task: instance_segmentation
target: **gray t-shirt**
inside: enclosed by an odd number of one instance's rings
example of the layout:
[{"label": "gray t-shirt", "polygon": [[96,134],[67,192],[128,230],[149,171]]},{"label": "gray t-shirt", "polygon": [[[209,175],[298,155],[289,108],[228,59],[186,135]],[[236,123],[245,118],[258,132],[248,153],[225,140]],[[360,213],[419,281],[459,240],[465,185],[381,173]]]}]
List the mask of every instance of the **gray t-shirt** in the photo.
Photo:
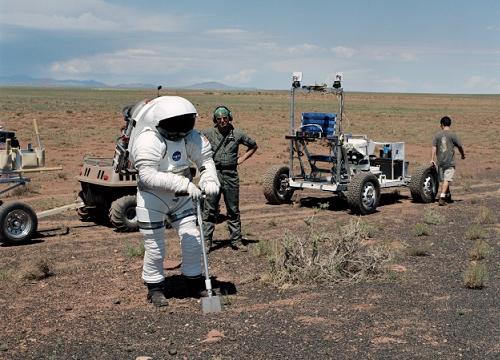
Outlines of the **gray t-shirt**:
[{"label": "gray t-shirt", "polygon": [[454,153],[454,147],[462,147],[460,140],[457,135],[452,132],[448,130],[442,130],[435,135],[433,140],[433,144],[436,148],[437,160],[437,167],[448,168],[455,166]]}]

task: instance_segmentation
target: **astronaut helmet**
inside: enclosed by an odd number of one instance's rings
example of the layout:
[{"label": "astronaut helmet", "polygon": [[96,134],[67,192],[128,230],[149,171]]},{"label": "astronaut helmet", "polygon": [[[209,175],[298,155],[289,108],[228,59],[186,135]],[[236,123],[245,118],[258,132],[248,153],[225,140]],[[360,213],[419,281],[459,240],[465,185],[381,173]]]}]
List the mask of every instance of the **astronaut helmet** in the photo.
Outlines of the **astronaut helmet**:
[{"label": "astronaut helmet", "polygon": [[197,114],[197,110],[191,102],[182,97],[176,96],[161,96],[161,97],[154,99],[155,105],[152,111],[153,118],[157,129],[159,133],[169,140],[176,141],[185,137],[194,127]]}]

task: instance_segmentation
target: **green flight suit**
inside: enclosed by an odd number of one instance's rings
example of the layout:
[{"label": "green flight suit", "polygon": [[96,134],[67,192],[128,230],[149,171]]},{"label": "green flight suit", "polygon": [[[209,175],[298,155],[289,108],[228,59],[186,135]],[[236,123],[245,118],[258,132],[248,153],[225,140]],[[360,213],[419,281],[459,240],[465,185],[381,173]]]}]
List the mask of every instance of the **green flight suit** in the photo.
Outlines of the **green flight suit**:
[{"label": "green flight suit", "polygon": [[217,171],[219,181],[221,185],[219,194],[215,196],[206,197],[204,204],[203,217],[203,227],[206,240],[211,244],[219,209],[218,203],[223,195],[228,217],[227,224],[231,242],[237,242],[241,240],[241,225],[239,205],[239,178],[237,169],[237,165],[239,145],[243,145],[250,149],[256,147],[256,142],[243,131],[235,128],[229,123],[230,130],[225,137],[216,127],[203,131],[204,135],[208,138],[214,152],[213,156]]}]

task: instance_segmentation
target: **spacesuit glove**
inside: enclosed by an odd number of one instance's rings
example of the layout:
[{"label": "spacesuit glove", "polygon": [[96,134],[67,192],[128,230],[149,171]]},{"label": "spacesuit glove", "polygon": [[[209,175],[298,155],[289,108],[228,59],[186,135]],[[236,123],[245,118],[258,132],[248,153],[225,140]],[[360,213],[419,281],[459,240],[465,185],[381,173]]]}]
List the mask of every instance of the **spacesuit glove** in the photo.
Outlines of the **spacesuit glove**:
[{"label": "spacesuit glove", "polygon": [[218,194],[219,192],[219,187],[217,183],[213,181],[205,181],[202,186],[202,189],[204,193],[208,196],[214,196]]},{"label": "spacesuit glove", "polygon": [[187,191],[192,200],[196,201],[201,198],[202,195],[202,191],[195,185],[191,182],[188,185]]}]

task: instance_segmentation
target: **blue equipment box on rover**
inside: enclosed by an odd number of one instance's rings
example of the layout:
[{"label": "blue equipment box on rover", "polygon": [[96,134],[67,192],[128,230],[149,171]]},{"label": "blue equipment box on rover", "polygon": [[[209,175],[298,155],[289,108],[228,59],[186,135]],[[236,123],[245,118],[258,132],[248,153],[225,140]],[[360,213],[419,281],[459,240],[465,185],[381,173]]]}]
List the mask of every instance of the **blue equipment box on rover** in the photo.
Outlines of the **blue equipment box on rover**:
[{"label": "blue equipment box on rover", "polygon": [[314,137],[322,137],[333,138],[335,133],[336,119],[336,114],[332,113],[307,112],[302,114],[301,124],[300,131],[296,134],[298,135]]}]

